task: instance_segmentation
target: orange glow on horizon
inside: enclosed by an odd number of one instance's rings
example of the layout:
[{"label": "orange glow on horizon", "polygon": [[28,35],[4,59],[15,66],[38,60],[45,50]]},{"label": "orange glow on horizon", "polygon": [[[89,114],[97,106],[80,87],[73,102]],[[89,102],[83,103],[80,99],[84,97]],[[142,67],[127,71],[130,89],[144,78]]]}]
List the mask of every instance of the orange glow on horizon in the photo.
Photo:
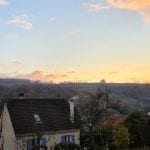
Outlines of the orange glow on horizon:
[{"label": "orange glow on horizon", "polygon": [[75,71],[61,72],[45,73],[44,71],[38,70],[35,71],[29,74],[27,74],[20,77],[32,80],[38,80],[44,82],[52,82],[56,83],[65,82],[99,82],[103,79],[104,79],[109,83],[113,82],[116,83],[150,83],[150,69],[149,71],[150,66],[148,65],[138,66],[134,65],[126,64],[122,64],[124,65],[120,65],[109,67],[104,68],[100,70],[93,70]]}]

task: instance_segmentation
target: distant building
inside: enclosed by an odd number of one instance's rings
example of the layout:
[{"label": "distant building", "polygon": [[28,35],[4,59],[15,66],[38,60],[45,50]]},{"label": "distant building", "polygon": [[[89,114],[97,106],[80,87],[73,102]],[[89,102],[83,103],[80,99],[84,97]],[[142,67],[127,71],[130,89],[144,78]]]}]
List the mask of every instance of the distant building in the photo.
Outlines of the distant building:
[{"label": "distant building", "polygon": [[4,150],[32,150],[32,146],[39,140],[36,135],[40,135],[42,136],[39,142],[42,148],[43,145],[43,149],[47,147],[48,150],[53,150],[56,143],[67,143],[69,142],[79,144],[80,140],[79,142],[80,133],[79,129],[74,129],[74,109],[73,102],[68,102],[62,99],[11,99],[6,103],[4,104],[3,113],[2,111],[1,118],[1,135],[0,139],[1,149]]}]

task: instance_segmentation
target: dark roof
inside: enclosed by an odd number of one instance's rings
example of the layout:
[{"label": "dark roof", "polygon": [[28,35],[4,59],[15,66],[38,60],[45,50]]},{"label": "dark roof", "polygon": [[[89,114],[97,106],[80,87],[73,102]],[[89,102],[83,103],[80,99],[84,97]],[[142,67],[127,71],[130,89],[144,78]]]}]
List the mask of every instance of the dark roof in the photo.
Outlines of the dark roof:
[{"label": "dark roof", "polygon": [[[37,128],[43,131],[41,132],[59,131],[62,130],[66,130],[73,129],[73,126],[70,120],[70,114],[69,103],[66,101],[62,99],[12,99],[7,102],[8,109],[14,130],[16,134],[26,134],[35,133],[37,125],[39,127]],[[41,124],[36,124],[34,118],[34,114],[36,114],[37,112],[40,118],[43,123]]]}]

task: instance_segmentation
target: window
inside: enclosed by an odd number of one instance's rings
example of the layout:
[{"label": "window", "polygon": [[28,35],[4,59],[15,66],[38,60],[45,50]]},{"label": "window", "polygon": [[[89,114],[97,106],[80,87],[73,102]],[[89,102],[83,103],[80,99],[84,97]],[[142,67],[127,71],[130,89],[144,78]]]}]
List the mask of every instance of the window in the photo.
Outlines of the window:
[{"label": "window", "polygon": [[65,136],[65,141],[66,143],[70,143],[71,141],[70,136],[68,135]]},{"label": "window", "polygon": [[40,143],[40,145],[44,145],[45,147],[46,143],[46,138],[41,138]]},{"label": "window", "polygon": [[28,139],[27,142],[27,150],[32,150],[33,143],[33,139]]},{"label": "window", "polygon": [[71,135],[71,143],[75,143],[75,135]]},{"label": "window", "polygon": [[[33,144],[37,142],[36,141],[35,139],[28,139],[27,142],[27,150],[32,150]],[[41,138],[40,143],[41,146],[46,146],[46,138]]]},{"label": "window", "polygon": [[34,117],[35,123],[42,123],[42,122],[38,114],[36,114],[38,113],[34,114]]},{"label": "window", "polygon": [[61,143],[64,143],[62,144],[67,143],[75,143],[75,135],[63,135],[65,136],[61,136]]}]

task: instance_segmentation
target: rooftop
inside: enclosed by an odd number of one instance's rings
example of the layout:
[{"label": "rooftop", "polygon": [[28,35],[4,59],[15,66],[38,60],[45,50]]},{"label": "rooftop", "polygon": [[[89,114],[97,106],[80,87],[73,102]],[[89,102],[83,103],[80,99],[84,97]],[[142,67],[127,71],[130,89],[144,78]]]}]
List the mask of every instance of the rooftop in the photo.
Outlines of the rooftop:
[{"label": "rooftop", "polygon": [[12,124],[14,128],[14,130],[17,135],[22,134],[26,134],[35,133],[36,128],[37,126],[37,122],[35,121],[35,117],[38,121],[40,118],[40,123],[38,127],[38,128],[44,132],[58,131],[63,130],[68,130],[73,129],[73,126],[70,120],[70,112],[69,103],[63,99],[9,99],[7,103],[8,109],[12,122]]}]

